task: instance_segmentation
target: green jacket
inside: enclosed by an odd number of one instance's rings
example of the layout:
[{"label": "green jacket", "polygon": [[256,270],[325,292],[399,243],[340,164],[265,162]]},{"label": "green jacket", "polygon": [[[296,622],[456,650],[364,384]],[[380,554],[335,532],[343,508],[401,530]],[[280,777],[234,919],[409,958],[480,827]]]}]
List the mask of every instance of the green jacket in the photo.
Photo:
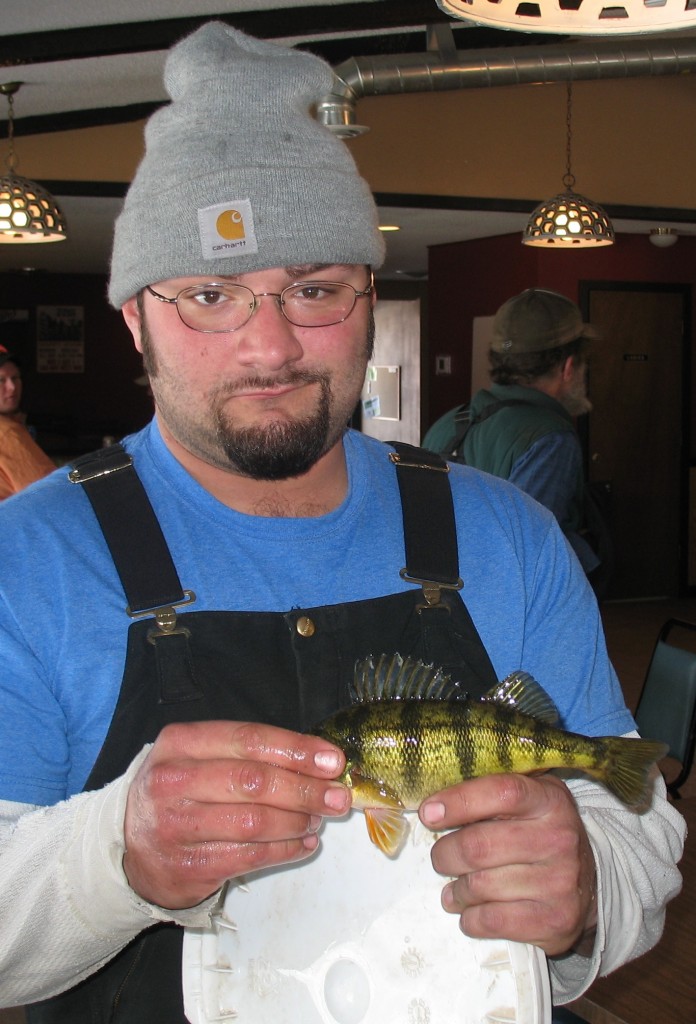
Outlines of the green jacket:
[{"label": "green jacket", "polygon": [[[552,511],[587,572],[593,572],[600,563],[597,548],[611,572],[610,539],[602,516],[593,515],[589,521],[587,515],[592,506],[584,479],[582,453],[572,417],[558,401],[538,390],[515,385],[506,386],[493,384],[489,389],[477,392],[469,406],[459,406],[444,415],[426,433],[422,445],[448,458],[453,457],[485,472],[510,480]],[[546,445],[542,444],[525,459],[526,453],[545,438],[550,438]],[[594,547],[588,541],[588,526]],[[486,410],[493,407],[495,411],[486,416]],[[463,435],[465,440],[457,447],[457,442]]]},{"label": "green jacket", "polygon": [[[574,423],[571,416],[557,400],[536,389],[515,385],[507,386],[492,384],[489,390],[481,390],[474,395],[470,407],[472,425],[466,435],[462,453],[468,464],[507,480],[515,463],[536,441],[551,433],[575,433]],[[479,423],[475,420],[491,404],[512,400],[521,404],[506,406]],[[579,493],[582,493],[583,483],[581,475],[579,481]]]}]

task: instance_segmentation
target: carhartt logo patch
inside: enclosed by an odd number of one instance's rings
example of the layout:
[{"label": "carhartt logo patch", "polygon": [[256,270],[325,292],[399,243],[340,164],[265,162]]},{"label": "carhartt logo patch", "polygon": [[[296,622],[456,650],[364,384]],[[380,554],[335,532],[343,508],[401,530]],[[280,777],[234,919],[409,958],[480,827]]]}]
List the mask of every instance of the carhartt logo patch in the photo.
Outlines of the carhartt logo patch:
[{"label": "carhartt logo patch", "polygon": [[252,210],[250,200],[240,199],[198,210],[202,254],[205,259],[214,259],[231,257],[259,251],[255,234]]}]

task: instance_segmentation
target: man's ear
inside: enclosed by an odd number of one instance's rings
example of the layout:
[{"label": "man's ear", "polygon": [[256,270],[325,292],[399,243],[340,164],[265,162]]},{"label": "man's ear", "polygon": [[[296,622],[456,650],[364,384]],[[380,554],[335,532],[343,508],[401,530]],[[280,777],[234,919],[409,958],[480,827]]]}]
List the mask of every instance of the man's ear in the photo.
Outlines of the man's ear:
[{"label": "man's ear", "polygon": [[572,379],[577,367],[577,363],[575,357],[571,355],[566,358],[561,368],[561,376],[564,381],[567,382]]},{"label": "man's ear", "polygon": [[122,308],[122,314],[127,325],[133,337],[135,346],[138,352],[142,353],[141,332],[141,314],[139,309],[137,296],[134,296],[125,303]]}]

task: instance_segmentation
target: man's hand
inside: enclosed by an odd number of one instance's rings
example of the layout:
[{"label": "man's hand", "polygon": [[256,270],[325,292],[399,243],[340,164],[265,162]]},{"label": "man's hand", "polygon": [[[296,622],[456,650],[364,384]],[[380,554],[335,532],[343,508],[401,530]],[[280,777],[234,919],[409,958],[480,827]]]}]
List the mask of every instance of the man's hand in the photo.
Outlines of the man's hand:
[{"label": "man's hand", "polygon": [[460,927],[469,937],[502,938],[536,944],[552,957],[575,947],[578,952],[587,952],[580,942],[589,939],[596,924],[596,881],[594,860],[588,839],[570,791],[561,780],[550,775],[530,776],[503,774],[470,780],[429,797],[420,807],[419,816],[424,825],[434,830],[455,829],[439,839],[432,850],[432,862],[437,872],[455,878],[443,889],[442,904],[448,912],[460,914]]},{"label": "man's hand", "polygon": [[334,780],[345,767],[341,751],[319,738],[259,724],[215,721],[165,726],[131,784],[126,808],[124,869],[131,887],[145,900],[172,910],[194,906],[216,891],[228,879],[256,869],[307,858],[318,844],[317,832],[323,816],[346,814],[351,802],[349,790]]}]

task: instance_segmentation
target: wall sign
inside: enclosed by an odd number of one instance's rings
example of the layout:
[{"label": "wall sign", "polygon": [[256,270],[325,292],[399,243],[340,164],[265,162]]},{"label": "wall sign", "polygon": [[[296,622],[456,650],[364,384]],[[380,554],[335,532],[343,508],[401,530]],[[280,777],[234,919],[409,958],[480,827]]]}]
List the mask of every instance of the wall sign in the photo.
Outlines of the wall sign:
[{"label": "wall sign", "polygon": [[390,420],[400,420],[400,366],[394,365],[377,365],[369,364],[362,393],[362,401],[363,415],[367,418]]},{"label": "wall sign", "polygon": [[84,306],[37,306],[37,372],[42,373],[84,373]]}]

